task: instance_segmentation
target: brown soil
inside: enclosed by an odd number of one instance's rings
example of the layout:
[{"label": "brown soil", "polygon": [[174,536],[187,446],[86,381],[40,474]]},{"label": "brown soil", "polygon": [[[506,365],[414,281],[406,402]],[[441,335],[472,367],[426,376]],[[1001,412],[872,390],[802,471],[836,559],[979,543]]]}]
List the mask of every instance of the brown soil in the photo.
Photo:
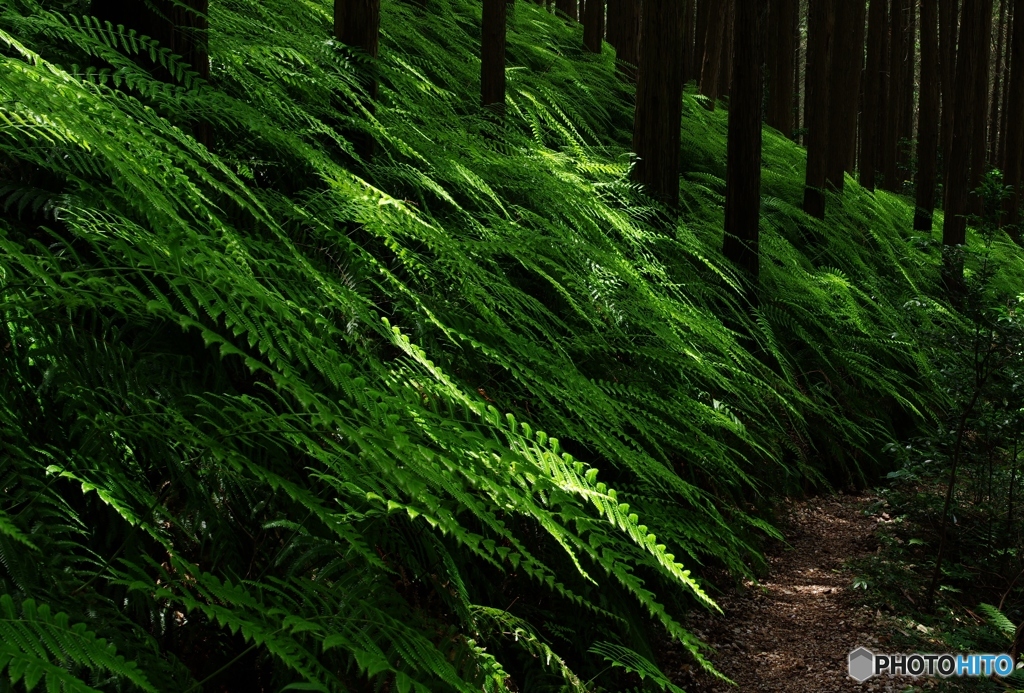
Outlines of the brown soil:
[{"label": "brown soil", "polygon": [[666,663],[666,670],[677,674],[677,683],[689,693],[748,692],[820,693],[923,690],[933,688],[935,681],[926,677],[875,677],[861,684],[848,676],[848,653],[861,645],[876,652],[890,652],[888,630],[880,614],[856,604],[852,592],[853,574],[843,566],[846,561],[875,551],[878,545],[874,533],[879,523],[889,521],[887,515],[867,516],[862,512],[872,498],[839,495],[833,498],[817,498],[789,504],[782,526],[788,545],[781,544],[768,554],[769,574],[760,584],[749,583],[737,592],[716,597],[725,614],[693,613],[686,626],[717,650],[710,659],[718,670],[738,685],[732,686],[684,664],[682,657]]}]

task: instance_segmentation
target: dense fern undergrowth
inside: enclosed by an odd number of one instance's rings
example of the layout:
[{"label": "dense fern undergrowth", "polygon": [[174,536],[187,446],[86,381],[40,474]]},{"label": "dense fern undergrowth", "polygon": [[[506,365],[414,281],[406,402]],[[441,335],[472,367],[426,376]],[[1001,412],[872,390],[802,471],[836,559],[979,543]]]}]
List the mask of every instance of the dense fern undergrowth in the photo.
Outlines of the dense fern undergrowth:
[{"label": "dense fern undergrowth", "polygon": [[[471,0],[432,0],[427,11],[399,2],[383,2],[381,61],[376,68],[330,39],[330,2],[226,0],[211,3],[211,79],[205,84],[153,41],[90,20],[86,3],[7,0],[0,16],[0,246],[0,484],[0,687],[78,691],[362,691],[586,691],[669,688],[656,663],[658,646],[671,637],[703,664],[704,646],[680,625],[688,608],[715,608],[710,577],[757,574],[759,540],[777,533],[763,518],[767,498],[820,485],[858,483],[883,469],[882,445],[948,406],[930,376],[947,355],[914,335],[962,320],[939,297],[938,247],[907,232],[913,211],[903,198],[850,185],[822,224],[800,213],[803,150],[766,131],[761,305],[749,313],[741,281],[720,255],[726,114],[685,96],[683,212],[675,222],[628,179],[632,93],[614,75],[613,56],[583,54],[578,30],[531,4],[519,2],[510,21],[508,110],[502,119],[477,107],[479,10]],[[1024,269],[1021,253],[1007,240],[993,246],[1006,288]],[[359,161],[350,141],[362,131],[378,142],[373,162]],[[368,109],[364,74],[380,74],[379,104]],[[157,64],[184,87],[155,80]]]}]

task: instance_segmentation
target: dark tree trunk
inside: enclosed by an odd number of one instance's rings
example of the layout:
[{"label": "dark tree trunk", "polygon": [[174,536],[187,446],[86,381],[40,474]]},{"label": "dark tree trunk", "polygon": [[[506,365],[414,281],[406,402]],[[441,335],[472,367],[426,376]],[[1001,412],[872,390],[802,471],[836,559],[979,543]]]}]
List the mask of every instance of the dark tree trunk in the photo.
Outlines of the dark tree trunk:
[{"label": "dark tree trunk", "polygon": [[646,187],[650,194],[672,208],[677,207],[679,192],[679,170],[683,77],[682,73],[684,47],[679,38],[682,34],[683,8],[679,0],[644,0],[643,37],[640,56],[634,125],[633,146],[638,158],[633,171],[634,179]]},{"label": "dark tree trunk", "polygon": [[[617,41],[615,45],[618,71],[621,77],[627,81],[636,82],[637,68],[639,60],[639,52],[641,21],[641,10],[642,0],[616,0],[619,5],[617,12],[617,21],[620,26],[616,33]],[[611,4],[609,4],[609,35],[611,35]]]},{"label": "dark tree trunk", "polygon": [[764,33],[767,11],[767,0],[739,0],[736,5],[734,39],[735,52],[728,129],[724,251],[725,256],[740,267],[756,282],[759,272],[759,253],[758,249],[762,140],[762,108],[763,78],[762,74]]},{"label": "dark tree trunk", "polygon": [[922,0],[920,28],[921,58],[920,101],[917,152],[917,173],[915,183],[916,195],[915,230],[930,232],[932,228],[937,159],[937,152],[939,144],[939,52],[937,26],[939,0]]},{"label": "dark tree trunk", "polygon": [[[334,0],[334,30],[335,38],[345,45],[361,50],[375,61],[379,51],[379,0]],[[352,135],[357,154],[365,160],[371,159],[375,152],[375,143],[372,137],[364,133],[357,133]],[[378,94],[378,84],[374,67],[369,79],[368,90],[370,97],[368,108],[372,110]]]},{"label": "dark tree trunk", "polygon": [[692,47],[690,65],[690,76],[699,88],[703,69],[704,59],[707,49],[708,27],[711,21],[712,8],[717,4],[717,0],[695,0],[695,29],[694,42]]},{"label": "dark tree trunk", "polygon": [[585,7],[584,26],[584,48],[593,53],[601,53],[604,35],[605,5],[604,0],[587,0]]},{"label": "dark tree trunk", "polygon": [[481,43],[481,102],[484,107],[491,107],[500,113],[504,111],[506,91],[505,54],[506,48],[506,0],[483,0],[482,36]]},{"label": "dark tree trunk", "polygon": [[616,51],[618,53],[622,30],[622,17],[627,0],[606,0],[606,20],[605,39]]},{"label": "dark tree trunk", "polygon": [[709,10],[707,29],[707,35],[705,39],[705,50],[702,60],[702,64],[700,84],[700,92],[710,100],[709,108],[713,110],[718,96],[719,74],[721,67],[722,46],[724,41],[727,7],[717,0],[712,1],[708,0]]},{"label": "dark tree trunk", "polygon": [[[1007,124],[1015,124],[1006,128],[1004,159],[1005,163],[1004,183],[1013,187],[1013,193],[1003,204],[1003,224],[1019,224],[1022,193],[1021,185],[1024,180],[1024,127],[1020,124],[1024,123],[1024,0],[1013,0],[1013,12],[1014,16],[1012,33],[1009,44],[1010,80],[1008,87],[1007,114]],[[1020,238],[1019,226],[1014,236]]]},{"label": "dark tree trunk", "polygon": [[845,173],[853,156],[856,129],[860,78],[863,64],[864,46],[858,40],[864,33],[857,31],[857,23],[864,24],[864,0],[837,0],[836,7],[834,47],[830,63],[829,83],[836,87],[830,90],[826,178],[827,183],[839,192],[843,190]]},{"label": "dark tree trunk", "polygon": [[1004,40],[1006,36],[1007,6],[1007,0],[1000,0],[999,7],[999,17],[996,35],[996,50],[994,58],[994,72],[988,126],[988,161],[998,167],[998,159],[997,150],[999,134],[999,119],[1001,100],[1004,89]]},{"label": "dark tree trunk", "polygon": [[556,10],[572,20],[579,20],[577,1],[575,0],[556,0]]},{"label": "dark tree trunk", "polygon": [[907,53],[906,16],[909,10],[909,0],[892,0],[890,21],[889,80],[889,88],[886,103],[888,108],[884,116],[885,124],[881,146],[882,189],[894,191],[899,190],[900,175],[899,168],[901,144],[900,140],[905,131],[905,91],[913,86],[906,83],[906,72],[904,62]]},{"label": "dark tree trunk", "polygon": [[695,73],[695,65],[694,54],[697,44],[696,36],[697,14],[699,10],[697,0],[684,0],[684,26],[683,30],[684,52],[684,82],[695,81],[699,80],[699,75]]},{"label": "dark tree trunk", "polygon": [[769,85],[766,118],[768,125],[775,128],[787,137],[792,137],[794,129],[793,105],[794,97],[794,77],[796,49],[794,27],[799,6],[798,0],[770,0],[767,34],[766,53]]},{"label": "dark tree trunk", "polygon": [[719,85],[717,91],[720,98],[729,98],[733,72],[733,47],[736,6],[737,0],[726,0],[727,7],[725,28],[723,36],[723,45],[721,53],[722,64],[719,71]]},{"label": "dark tree trunk", "polygon": [[984,9],[988,3],[984,0],[964,0],[956,65],[953,127],[950,157],[948,164],[943,235],[943,243],[946,248],[943,273],[947,289],[955,299],[962,290],[962,260],[949,248],[965,244],[966,238],[966,217],[968,206],[971,152],[974,139],[976,110],[973,100],[976,94],[974,85],[982,55],[981,37],[983,33]]},{"label": "dark tree trunk", "polygon": [[829,68],[832,50],[835,16],[835,0],[811,0],[809,4],[806,114],[807,140],[807,165],[803,209],[810,215],[823,220],[825,213],[825,197],[824,190],[827,172],[829,137],[828,133],[829,115]]},{"label": "dark tree trunk", "polygon": [[863,81],[865,57],[866,19],[867,6],[865,0],[857,0],[858,13],[855,19],[855,30],[854,45],[858,47],[859,53],[856,57],[859,67],[855,76],[856,92],[854,99],[854,115],[853,126],[849,129],[850,141],[847,152],[848,154],[845,171],[853,176],[856,170],[858,145],[859,125],[859,116],[863,109]]},{"label": "dark tree trunk", "polygon": [[794,99],[793,106],[794,132],[793,141],[800,143],[804,141],[802,137],[796,134],[802,127],[801,115],[803,111],[803,102],[805,98],[805,91],[802,92],[801,67],[804,63],[804,54],[802,50],[802,42],[800,29],[802,14],[800,4],[800,0],[796,0],[797,4],[797,11],[794,17],[793,33],[794,41]]},{"label": "dark tree trunk", "polygon": [[993,0],[982,0],[983,12],[980,21],[978,40],[980,42],[979,57],[974,78],[973,106],[975,110],[973,125],[970,171],[970,195],[968,208],[973,214],[980,215],[984,213],[984,201],[981,196],[973,194],[981,184],[987,169],[987,118],[990,70],[992,15]]},{"label": "dark tree trunk", "polygon": [[940,83],[942,103],[940,137],[941,145],[940,150],[942,158],[941,165],[942,179],[945,183],[951,153],[955,94],[955,79],[957,48],[959,0],[939,0],[939,64],[941,76]]},{"label": "dark tree trunk", "polygon": [[885,34],[888,21],[888,0],[870,0],[864,94],[864,105],[861,119],[860,185],[869,190],[874,190],[878,159],[879,139],[882,116],[881,110],[885,45]]},{"label": "dark tree trunk", "polygon": [[914,103],[915,81],[917,59],[916,52],[917,42],[916,29],[917,23],[916,18],[917,0],[908,0],[902,11],[901,26],[903,41],[901,61],[902,81],[900,124],[901,128],[899,133],[897,155],[897,179],[901,185],[911,178],[911,143],[914,138]]},{"label": "dark tree trunk", "polygon": [[1005,171],[1006,166],[1005,151],[1007,132],[1007,114],[1011,77],[1011,46],[1014,27],[1013,12],[1013,0],[1008,0],[1006,41],[1004,53],[1004,73],[1003,86],[999,111],[998,140],[995,155],[993,162],[996,167]]}]

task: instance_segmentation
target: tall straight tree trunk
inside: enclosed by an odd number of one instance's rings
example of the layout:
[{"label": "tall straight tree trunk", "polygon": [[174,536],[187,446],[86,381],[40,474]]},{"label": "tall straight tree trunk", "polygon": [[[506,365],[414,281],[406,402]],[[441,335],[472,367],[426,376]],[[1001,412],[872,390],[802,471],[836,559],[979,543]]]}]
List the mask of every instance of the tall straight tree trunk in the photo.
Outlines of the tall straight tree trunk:
[{"label": "tall straight tree trunk", "polygon": [[618,52],[620,40],[620,35],[622,27],[622,14],[626,0],[606,0],[606,17],[605,40],[610,45]]},{"label": "tall straight tree trunk", "polygon": [[885,35],[888,24],[888,0],[870,0],[868,19],[867,41],[863,112],[861,118],[860,155],[859,181],[863,188],[874,191],[876,179],[882,110],[883,69],[885,65]]},{"label": "tall straight tree trunk", "polygon": [[810,0],[809,4],[806,114],[807,140],[807,165],[803,208],[806,213],[823,220],[825,212],[825,197],[824,190],[827,172],[829,137],[828,133],[830,88],[829,77],[835,19],[835,0]]},{"label": "tall straight tree trunk", "polygon": [[[616,0],[620,6],[617,12],[617,20],[620,26],[616,33],[617,42],[616,47],[617,68],[619,75],[628,82],[635,82],[639,57],[640,32],[641,26],[641,10],[642,0]],[[611,4],[609,4],[609,34],[611,34]]]},{"label": "tall straight tree trunk", "polygon": [[853,155],[852,149],[855,141],[860,80],[865,46],[857,41],[864,33],[857,31],[858,22],[863,26],[865,0],[837,0],[836,6],[834,47],[830,63],[829,84],[836,88],[830,90],[826,182],[837,191],[843,191],[845,174]]},{"label": "tall straight tree trunk", "polygon": [[725,214],[724,255],[741,268],[756,282],[759,272],[759,225],[762,137],[763,53],[764,33],[769,0],[738,0],[735,7],[734,56],[728,128]]},{"label": "tall straight tree trunk", "polygon": [[584,28],[584,48],[593,53],[601,53],[604,36],[605,4],[604,0],[587,0],[585,5]]},{"label": "tall straight tree trunk", "polygon": [[483,107],[491,107],[500,112],[504,111],[506,91],[505,57],[506,45],[506,0],[483,0],[482,36],[481,51],[481,99]]},{"label": "tall straight tree trunk", "polygon": [[981,196],[973,194],[981,184],[987,169],[987,114],[989,92],[992,19],[993,0],[982,0],[983,10],[980,22],[978,39],[981,44],[979,51],[979,57],[974,78],[973,106],[975,110],[973,123],[970,171],[970,194],[968,209],[975,214],[980,215],[984,213],[984,201]]},{"label": "tall straight tree trunk", "polygon": [[711,15],[711,8],[718,0],[695,0],[695,9],[694,18],[695,22],[694,35],[694,41],[690,55],[690,78],[696,83],[699,89],[704,58],[707,47],[707,33]]},{"label": "tall straight tree trunk", "polygon": [[950,157],[948,164],[944,222],[943,227],[944,265],[943,273],[947,289],[953,297],[958,297],[962,290],[963,272],[962,259],[950,248],[965,244],[970,176],[971,151],[974,140],[975,122],[977,110],[973,102],[976,92],[974,85],[981,57],[985,0],[964,0],[956,64],[953,127]]},{"label": "tall straight tree trunk", "polygon": [[683,5],[677,0],[644,0],[643,37],[641,44],[633,138],[633,147],[638,158],[633,171],[634,179],[646,187],[650,194],[672,208],[678,207],[679,189],[679,164],[681,128],[683,77],[683,43],[679,40],[683,26]]},{"label": "tall straight tree trunk", "polygon": [[702,64],[700,84],[700,92],[710,100],[709,108],[714,109],[716,100],[718,96],[718,79],[721,66],[721,56],[725,33],[725,20],[727,12],[727,6],[717,0],[706,0],[709,7],[707,30],[707,35],[705,39],[705,51],[702,57]]},{"label": "tall straight tree trunk", "polygon": [[[361,50],[375,61],[379,51],[379,0],[334,0],[334,30],[335,38],[345,45]],[[353,141],[357,154],[365,160],[371,159],[375,152],[375,143],[372,137],[364,133],[358,133],[353,136]],[[378,85],[374,68],[369,80],[368,91],[371,99],[368,107],[372,112],[373,102],[377,99]]]},{"label": "tall straight tree trunk", "polygon": [[792,137],[794,126],[793,111],[794,89],[794,65],[796,52],[794,27],[799,5],[798,0],[770,0],[767,34],[766,59],[769,83],[766,112],[766,122],[787,137]]},{"label": "tall straight tree trunk", "polygon": [[[1024,196],[1022,185],[1024,181],[1024,129],[1021,125],[1024,121],[1024,0],[1013,0],[1013,12],[1014,16],[1012,33],[1009,43],[1010,81],[1008,86],[1007,115],[1007,124],[1004,155],[1005,165],[1004,183],[1013,187],[1013,194],[1003,202],[1003,225],[1020,224],[1021,203]],[[1018,227],[1014,236],[1019,240],[1021,229]]]},{"label": "tall straight tree trunk", "polygon": [[699,75],[695,74],[695,64],[694,54],[697,42],[696,37],[697,15],[699,11],[697,0],[684,0],[684,27],[683,32],[684,54],[684,82],[695,81],[699,79]]},{"label": "tall straight tree trunk", "polygon": [[901,67],[903,72],[901,80],[903,84],[900,119],[900,127],[897,154],[897,180],[901,184],[910,179],[911,165],[911,143],[914,138],[914,98],[917,57],[916,52],[917,42],[916,29],[917,23],[916,19],[917,0],[909,0],[904,8],[901,18],[901,29],[903,33],[903,48]]},{"label": "tall straight tree trunk", "polygon": [[577,0],[556,0],[556,10],[560,12],[570,19],[575,20],[579,19]]},{"label": "tall straight tree trunk", "polygon": [[903,63],[906,56],[906,14],[909,9],[909,0],[892,0],[891,7],[888,83],[889,89],[886,101],[887,109],[881,147],[882,189],[898,191],[900,178],[898,166],[900,158],[900,139],[905,130],[904,118],[905,91],[909,85],[905,83],[906,73]]},{"label": "tall straight tree trunk", "polygon": [[1002,94],[1002,101],[999,111],[999,135],[994,165],[1001,170],[1005,171],[1006,167],[1005,151],[1007,134],[1007,118],[1011,78],[1011,53],[1012,39],[1014,28],[1013,5],[1014,0],[1008,0],[1007,33],[1004,64],[1004,78]]},{"label": "tall straight tree trunk", "polygon": [[847,152],[848,154],[845,169],[852,177],[856,172],[857,160],[859,130],[859,118],[863,110],[863,97],[864,89],[863,85],[865,58],[866,20],[867,7],[866,0],[856,0],[858,11],[855,21],[855,30],[854,45],[858,46],[859,53],[856,57],[859,65],[855,79],[856,86],[854,100],[854,113],[853,126],[849,129],[850,141]]},{"label": "tall straight tree trunk", "polygon": [[729,97],[732,78],[734,28],[735,30],[735,17],[737,0],[725,0],[727,8],[721,55],[722,63],[719,72],[719,85],[717,91],[720,97]]},{"label": "tall straight tree trunk", "polygon": [[999,121],[1001,98],[1004,88],[1004,40],[1006,36],[1007,6],[1007,0],[999,0],[999,17],[996,34],[996,51],[994,57],[994,70],[988,126],[988,161],[998,167],[997,149],[999,134]]},{"label": "tall straight tree trunk", "polygon": [[802,14],[800,6],[800,0],[797,0],[797,11],[794,18],[793,34],[794,40],[794,98],[793,107],[794,133],[793,140],[798,143],[802,142],[802,137],[796,134],[802,127],[803,123],[801,117],[806,92],[801,90],[801,66],[804,62],[804,54],[801,47],[801,22]]},{"label": "tall straight tree trunk", "polygon": [[951,155],[955,93],[955,80],[957,49],[959,0],[939,0],[939,64],[941,76],[940,82],[942,103],[940,137],[941,145],[940,150],[942,158],[941,165],[942,178],[944,185]]},{"label": "tall straight tree trunk", "polygon": [[939,145],[939,91],[938,0],[921,0],[920,34],[921,56],[920,98],[917,152],[917,173],[915,181],[916,197],[916,209],[913,229],[931,233],[932,227],[936,178],[937,152]]}]

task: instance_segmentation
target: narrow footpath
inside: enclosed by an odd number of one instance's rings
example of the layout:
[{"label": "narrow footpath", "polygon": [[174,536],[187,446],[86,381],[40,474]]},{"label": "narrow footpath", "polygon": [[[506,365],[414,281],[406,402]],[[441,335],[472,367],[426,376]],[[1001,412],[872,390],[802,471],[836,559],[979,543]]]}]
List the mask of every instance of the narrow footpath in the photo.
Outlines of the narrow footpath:
[{"label": "narrow footpath", "polygon": [[676,683],[690,693],[780,692],[789,693],[894,692],[930,690],[937,682],[928,678],[878,677],[859,684],[847,675],[848,652],[860,646],[884,653],[889,639],[881,615],[868,608],[855,605],[851,589],[854,575],[843,566],[846,561],[876,551],[875,531],[878,523],[888,520],[887,516],[866,516],[863,511],[873,498],[840,495],[833,498],[814,498],[790,505],[782,525],[788,545],[781,543],[768,553],[770,573],[759,585],[747,584],[744,589],[716,597],[726,615],[693,614],[686,626],[717,650],[711,658],[718,670],[737,683],[735,687],[679,663]]}]

